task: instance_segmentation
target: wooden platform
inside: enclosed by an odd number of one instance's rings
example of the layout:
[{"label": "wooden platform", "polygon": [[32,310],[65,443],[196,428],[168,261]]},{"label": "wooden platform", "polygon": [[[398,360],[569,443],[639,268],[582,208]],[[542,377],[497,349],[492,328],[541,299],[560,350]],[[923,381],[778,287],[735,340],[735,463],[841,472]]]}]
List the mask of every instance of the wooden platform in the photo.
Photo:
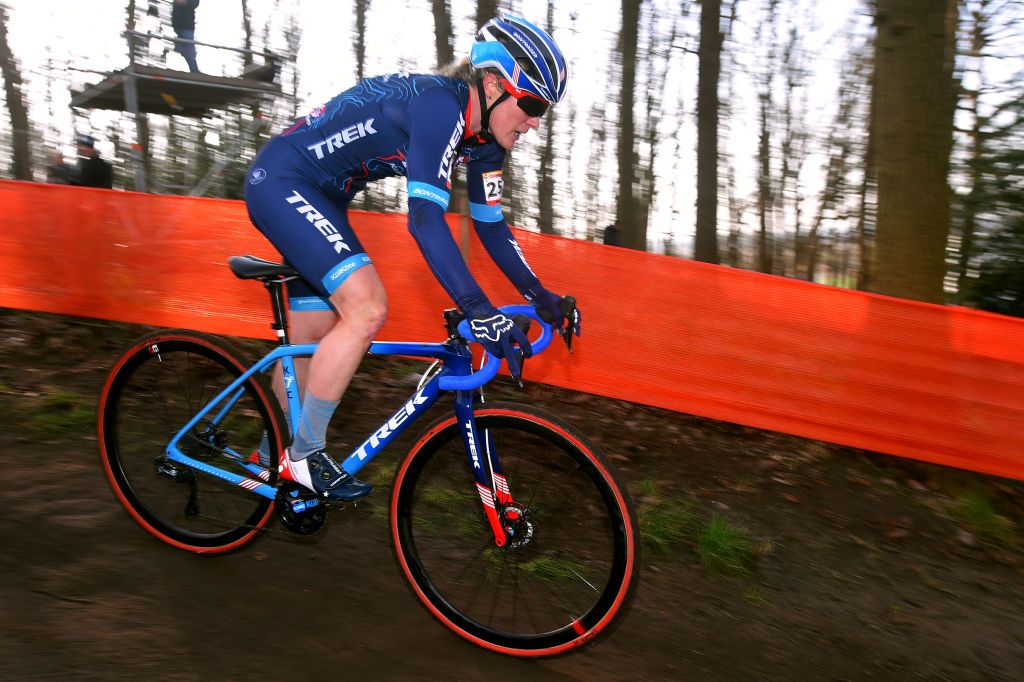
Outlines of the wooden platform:
[{"label": "wooden platform", "polygon": [[[275,83],[243,78],[231,78],[138,65],[134,69],[139,111],[149,113],[201,117],[213,109],[221,109],[232,103],[251,104],[268,95],[275,96],[280,95],[280,87]],[[109,73],[104,79],[79,91],[72,91],[71,106],[94,109],[130,110],[125,94],[126,70]]]}]

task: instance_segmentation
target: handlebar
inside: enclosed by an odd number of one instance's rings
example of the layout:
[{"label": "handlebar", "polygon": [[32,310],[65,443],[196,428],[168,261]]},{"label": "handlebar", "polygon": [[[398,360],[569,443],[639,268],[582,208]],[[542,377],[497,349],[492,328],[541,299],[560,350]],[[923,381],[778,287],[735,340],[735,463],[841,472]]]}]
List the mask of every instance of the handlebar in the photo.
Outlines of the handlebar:
[{"label": "handlebar", "polygon": [[[444,390],[470,390],[482,386],[495,377],[502,361],[492,354],[485,351],[484,363],[480,370],[470,375],[456,376],[444,376],[439,379],[439,387]],[[540,319],[535,308],[530,305],[509,305],[498,308],[507,316],[524,315],[539,324],[541,331],[540,337],[535,341],[531,341],[532,350],[535,356],[547,348],[553,337],[552,326]],[[472,341],[473,339],[468,320],[464,320],[458,324],[457,330],[462,337]]]}]

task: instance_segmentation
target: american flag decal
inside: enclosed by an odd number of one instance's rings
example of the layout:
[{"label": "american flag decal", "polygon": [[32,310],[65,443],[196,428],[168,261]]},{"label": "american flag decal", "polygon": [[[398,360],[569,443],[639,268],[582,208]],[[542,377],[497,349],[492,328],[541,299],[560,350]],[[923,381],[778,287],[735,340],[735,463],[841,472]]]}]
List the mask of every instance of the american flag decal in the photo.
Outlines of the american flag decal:
[{"label": "american flag decal", "polygon": [[476,484],[482,501],[486,507],[494,509],[495,505],[492,492],[487,488],[478,483]]},{"label": "american flag decal", "polygon": [[493,476],[494,482],[497,492],[497,499],[503,504],[513,501],[512,500],[506,478],[500,474],[495,473]]},{"label": "american flag decal", "polygon": [[252,491],[262,484],[258,481],[251,479],[245,479],[238,484],[242,488]]}]

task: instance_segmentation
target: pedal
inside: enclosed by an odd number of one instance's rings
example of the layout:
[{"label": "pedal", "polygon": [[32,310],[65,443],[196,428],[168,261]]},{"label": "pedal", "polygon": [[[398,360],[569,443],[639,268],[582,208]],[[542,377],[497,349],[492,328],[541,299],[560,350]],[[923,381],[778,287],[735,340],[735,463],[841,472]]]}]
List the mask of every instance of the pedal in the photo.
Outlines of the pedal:
[{"label": "pedal", "polygon": [[309,535],[318,531],[323,525],[327,517],[327,504],[312,491],[298,484],[289,482],[283,482],[278,486],[275,502],[279,517],[286,528],[290,531],[300,535]]},{"label": "pedal", "polygon": [[176,482],[184,482],[190,480],[193,474],[191,469],[172,460],[166,457],[162,457],[154,460],[154,470],[157,475],[165,477]]}]

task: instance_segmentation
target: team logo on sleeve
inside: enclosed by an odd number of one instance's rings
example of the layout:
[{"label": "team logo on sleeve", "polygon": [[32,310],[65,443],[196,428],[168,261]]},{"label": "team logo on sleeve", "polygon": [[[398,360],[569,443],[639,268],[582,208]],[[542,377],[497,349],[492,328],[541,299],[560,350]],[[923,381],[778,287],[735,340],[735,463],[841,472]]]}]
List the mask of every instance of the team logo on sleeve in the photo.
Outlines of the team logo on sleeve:
[{"label": "team logo on sleeve", "polygon": [[483,173],[481,177],[486,205],[499,205],[502,199],[503,185],[502,170],[498,170]]},{"label": "team logo on sleeve", "polygon": [[457,154],[463,135],[465,128],[465,122],[460,114],[454,129],[441,160],[438,173],[438,178],[445,180],[447,189],[451,189],[451,176]]}]

